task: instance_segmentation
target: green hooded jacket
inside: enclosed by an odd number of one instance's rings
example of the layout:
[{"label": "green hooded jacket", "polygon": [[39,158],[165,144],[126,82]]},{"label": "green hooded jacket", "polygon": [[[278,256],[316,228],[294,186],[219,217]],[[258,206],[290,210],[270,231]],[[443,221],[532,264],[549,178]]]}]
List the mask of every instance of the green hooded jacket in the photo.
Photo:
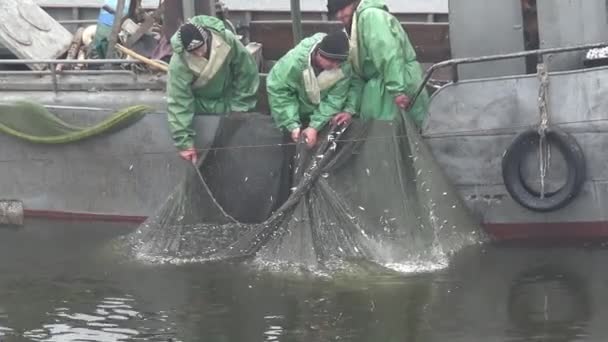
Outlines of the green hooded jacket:
[{"label": "green hooded jacket", "polygon": [[315,48],[327,34],[318,33],[304,39],[277,62],[271,70],[267,78],[267,90],[272,117],[279,128],[291,131],[308,121],[308,126],[318,130],[322,129],[334,115],[342,111],[349,91],[352,69],[349,62],[343,63],[340,68],[330,71],[324,71],[316,77],[312,73],[305,77],[305,72],[312,72],[311,65],[311,57]]},{"label": "green hooded jacket", "polygon": [[[353,79],[345,110],[346,112],[357,113],[364,119],[392,120],[399,111],[394,101],[395,97],[399,94],[405,94],[412,98],[423,79],[422,69],[416,58],[416,54],[405,31],[399,21],[386,10],[385,0],[362,0],[358,6],[353,20],[351,36],[351,60],[353,67]],[[427,114],[429,97],[427,92],[423,91],[409,112],[411,116],[420,127]]]},{"label": "green hooded jacket", "polygon": [[212,33],[211,46],[211,52],[208,60],[196,57],[186,52],[179,37],[179,30],[171,39],[173,54],[170,62],[167,88],[168,106],[168,118],[170,129],[177,149],[183,150],[193,147],[195,134],[192,124],[195,113],[216,114],[222,114],[230,112],[246,112],[254,109],[257,102],[257,92],[259,84],[259,75],[255,61],[247,50],[233,33],[226,29],[222,21],[214,17],[201,15],[192,18],[190,22],[208,29]]}]

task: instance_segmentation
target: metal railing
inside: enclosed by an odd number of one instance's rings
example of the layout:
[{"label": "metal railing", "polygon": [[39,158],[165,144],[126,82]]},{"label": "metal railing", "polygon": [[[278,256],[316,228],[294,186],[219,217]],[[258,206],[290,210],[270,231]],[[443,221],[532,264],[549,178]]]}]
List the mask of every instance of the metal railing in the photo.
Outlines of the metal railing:
[{"label": "metal railing", "polygon": [[519,58],[536,55],[542,62],[542,58],[546,55],[570,52],[606,47],[608,46],[607,42],[598,43],[575,46],[558,48],[553,48],[533,50],[514,53],[477,57],[453,59],[434,64],[433,66],[426,71],[424,78],[417,90],[410,103],[413,105],[427,85],[434,73],[436,71],[443,68],[450,67],[452,68],[452,83],[455,83],[459,81],[458,70],[458,66],[464,64],[470,64],[502,60]]},{"label": "metal railing", "polygon": [[132,77],[135,82],[138,76],[135,72],[127,70],[57,70],[56,65],[121,65],[146,64],[137,60],[113,59],[98,59],[76,60],[44,59],[0,59],[0,65],[46,65],[47,70],[26,70],[22,71],[8,70],[0,70],[0,75],[12,76],[13,75],[22,75],[51,76],[53,91],[58,93],[59,89],[59,75],[127,75]]}]

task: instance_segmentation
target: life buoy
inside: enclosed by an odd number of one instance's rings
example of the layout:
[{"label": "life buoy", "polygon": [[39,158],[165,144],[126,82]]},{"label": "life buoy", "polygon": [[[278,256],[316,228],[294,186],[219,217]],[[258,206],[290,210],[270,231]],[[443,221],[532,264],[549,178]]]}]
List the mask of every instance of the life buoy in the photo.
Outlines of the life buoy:
[{"label": "life buoy", "polygon": [[542,199],[538,192],[531,189],[522,178],[521,169],[523,158],[530,149],[537,147],[540,137],[537,131],[532,129],[521,133],[516,137],[505,153],[502,160],[502,170],[505,187],[513,199],[522,206],[531,210],[541,212],[548,212],[562,208],[571,202],[579,193],[586,178],[586,166],[584,154],[576,140],[572,136],[558,128],[549,128],[546,133],[547,142],[558,149],[562,155],[567,165],[567,178],[565,184],[558,190],[546,193]]}]

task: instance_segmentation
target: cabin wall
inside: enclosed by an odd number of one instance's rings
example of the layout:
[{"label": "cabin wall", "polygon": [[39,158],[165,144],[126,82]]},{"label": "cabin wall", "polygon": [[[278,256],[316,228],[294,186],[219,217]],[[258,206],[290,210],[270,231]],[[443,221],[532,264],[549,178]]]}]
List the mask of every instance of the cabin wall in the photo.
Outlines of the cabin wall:
[{"label": "cabin wall", "polygon": [[[447,24],[439,23],[407,23],[402,23],[402,24],[416,50],[420,62],[427,63],[432,63],[442,61],[450,58],[449,28]],[[265,60],[277,60],[293,47],[294,44],[291,21],[252,21],[249,28],[250,32],[250,40],[263,44],[263,55]],[[306,37],[317,32],[330,32],[342,29],[342,25],[334,21],[330,22],[318,21],[303,21],[303,32]]]},{"label": "cabin wall", "polygon": [[[537,0],[540,40],[540,48],[549,48],[580,45],[592,43],[608,42],[608,15],[607,2],[603,0],[586,0],[582,1],[560,0]],[[550,70],[557,71],[578,69],[583,67],[583,61],[586,51],[553,55],[549,61]]]},{"label": "cabin wall", "polygon": [[[522,12],[520,0],[458,0],[449,2],[450,20],[450,39],[452,55],[455,58],[476,57],[486,55],[502,54],[516,52],[524,50],[524,36],[522,26]],[[461,65],[458,69],[460,79],[470,79],[521,74],[525,73],[526,69],[525,59],[516,59],[474,64],[475,65]]]}]

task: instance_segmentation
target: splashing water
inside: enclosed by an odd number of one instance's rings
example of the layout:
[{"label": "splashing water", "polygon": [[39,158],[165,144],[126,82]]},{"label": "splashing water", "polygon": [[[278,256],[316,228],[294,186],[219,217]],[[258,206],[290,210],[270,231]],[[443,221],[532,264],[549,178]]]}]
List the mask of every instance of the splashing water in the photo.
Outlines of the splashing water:
[{"label": "splashing water", "polygon": [[[132,254],[138,259],[153,263],[185,263],[229,260],[255,257],[257,267],[272,270],[306,270],[322,274],[360,270],[362,264],[373,263],[380,269],[402,272],[424,272],[446,267],[451,254],[468,245],[480,241],[483,235],[438,165],[410,119],[405,115],[394,122],[354,122],[348,130],[333,129],[321,136],[321,144],[310,150],[299,144],[297,151],[289,150],[292,146],[284,146],[268,158],[281,159],[279,163],[249,158],[252,152],[226,148],[203,161],[200,171],[190,172],[163,207],[128,239]],[[250,206],[264,198],[283,199],[260,223],[242,223],[242,214]],[[214,185],[218,178],[216,170],[221,170],[221,182],[231,188],[247,179],[246,186],[261,190],[258,196],[226,196],[227,188]],[[223,119],[221,132],[230,132],[232,138],[253,139],[249,132],[239,130],[229,118]],[[290,181],[282,183],[277,178],[281,171],[276,164],[291,172]],[[279,190],[269,194],[268,184],[279,184]],[[247,174],[232,175],[230,170],[247,170]]]}]

